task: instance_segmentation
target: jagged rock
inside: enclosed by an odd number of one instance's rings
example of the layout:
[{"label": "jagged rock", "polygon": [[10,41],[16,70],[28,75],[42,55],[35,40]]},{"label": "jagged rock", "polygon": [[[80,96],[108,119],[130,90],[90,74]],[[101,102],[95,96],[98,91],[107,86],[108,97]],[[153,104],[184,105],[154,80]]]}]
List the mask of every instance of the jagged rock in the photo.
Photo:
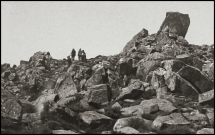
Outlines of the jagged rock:
[{"label": "jagged rock", "polygon": [[131,127],[127,127],[129,126],[125,127],[124,127],[117,130],[117,133],[122,134],[139,134],[140,132],[135,129]]},{"label": "jagged rock", "polygon": [[14,99],[8,99],[8,100],[1,104],[3,104],[1,107],[1,115],[2,117],[6,117],[16,120],[20,120],[20,119],[22,116],[22,107],[20,103],[19,103]]},{"label": "jagged rock", "polygon": [[[38,67],[43,66],[40,61],[42,61],[43,57],[48,53],[44,52],[39,51],[39,52],[34,53],[34,55],[30,57],[30,63],[29,64],[34,67]],[[45,63],[46,66],[49,66],[48,62],[49,64],[50,62],[46,60]],[[51,58],[51,55],[50,56]]]},{"label": "jagged rock", "polygon": [[151,127],[152,122],[150,121],[137,116],[131,116],[133,117],[122,118],[118,119],[113,128],[113,131],[119,133],[119,131],[121,131],[120,129],[127,127],[131,127],[141,132],[148,132],[150,127]]},{"label": "jagged rock", "polygon": [[98,113],[94,111],[86,111],[82,113],[79,113],[79,116],[81,120],[85,123],[90,126],[98,126],[102,124],[108,123],[112,121],[112,119],[104,115]]},{"label": "jagged rock", "polygon": [[52,130],[52,133],[55,134],[80,134],[78,133],[77,133],[71,130]]},{"label": "jagged rock", "polygon": [[167,59],[167,58],[164,54],[157,52],[153,52],[155,53],[148,54],[144,59],[144,61],[149,61],[156,60],[160,60],[161,61]]},{"label": "jagged rock", "polygon": [[145,91],[142,95],[143,98],[146,99],[150,99],[154,96],[156,96],[156,90],[153,89],[152,86],[148,86],[150,87],[146,87],[145,90]]},{"label": "jagged rock", "polygon": [[104,114],[105,114],[105,109],[100,109],[96,111],[99,113]]},{"label": "jagged rock", "polygon": [[72,77],[70,76],[69,76],[65,77],[65,78],[61,83],[61,84],[57,90],[58,91],[56,91],[60,98],[65,98],[69,96],[74,95],[76,92],[77,94],[77,89],[75,83],[74,84]]},{"label": "jagged rock", "polygon": [[16,75],[15,73],[11,73],[8,77],[9,80],[12,81],[15,79]]},{"label": "jagged rock", "polygon": [[20,65],[28,65],[29,63],[29,61],[21,60],[20,63]]},{"label": "jagged rock", "polygon": [[15,96],[11,94],[12,93],[3,89],[1,89],[1,117],[4,118],[10,118],[12,120],[17,120],[19,124],[21,122],[22,114],[23,116],[22,104],[19,99],[15,97]]},{"label": "jagged rock", "polygon": [[149,54],[149,51],[152,49],[149,47],[144,45],[141,45],[137,48],[137,52],[144,54]]},{"label": "jagged rock", "polygon": [[10,68],[10,64],[8,63],[3,63],[5,64],[1,64],[1,75],[5,70],[6,72],[6,69]]},{"label": "jagged rock", "polygon": [[104,103],[109,101],[111,97],[111,90],[108,90],[107,85],[105,84],[100,84],[102,85],[97,85],[90,88],[88,88],[89,93],[88,102],[89,104],[100,105]]},{"label": "jagged rock", "polygon": [[11,74],[11,71],[8,69],[6,70],[1,74],[1,78],[5,79],[6,78]]},{"label": "jagged rock", "polygon": [[167,71],[165,75],[164,74],[165,82],[165,83],[170,90],[176,92],[181,93],[186,96],[191,96],[195,99],[199,98],[198,97],[199,92],[200,93],[198,89],[197,89],[189,82],[183,78],[178,74],[174,72],[170,71]]},{"label": "jagged rock", "polygon": [[140,39],[144,38],[148,36],[148,31],[146,29],[142,29],[141,31],[132,38],[133,39],[129,41],[123,49],[123,52],[127,52],[129,50],[133,47],[134,47],[134,43],[138,40],[142,40]]},{"label": "jagged rock", "polygon": [[122,106],[117,102],[111,106],[112,109],[121,110],[122,108]]},{"label": "jagged rock", "polygon": [[167,86],[165,84],[164,74],[166,74],[166,71],[164,69],[160,68],[159,68],[155,70],[154,69],[152,76],[151,83],[152,87],[156,90],[156,94],[158,99],[162,98],[167,95]]},{"label": "jagged rock", "polygon": [[202,68],[202,71],[207,73],[207,74],[211,80],[214,80],[214,63],[206,63],[208,64],[204,64]]},{"label": "jagged rock", "polygon": [[123,90],[120,94],[116,99],[117,100],[123,99],[121,100],[128,98],[128,99],[132,99],[140,95],[144,92],[144,87],[141,81],[133,81],[135,82],[131,82],[128,87],[121,89]]},{"label": "jagged rock", "polygon": [[208,120],[211,126],[214,127],[214,110],[209,112],[207,111],[206,115],[208,118]]},{"label": "jagged rock", "polygon": [[98,73],[94,73],[87,81],[85,84],[86,87],[89,87],[94,85],[103,84],[104,83],[103,79],[102,74]]},{"label": "jagged rock", "polygon": [[150,99],[149,101],[155,104],[158,104],[159,108],[159,110],[161,110],[165,112],[169,112],[170,113],[176,110],[177,108],[174,107],[171,102],[165,99]]},{"label": "jagged rock", "polygon": [[213,101],[214,103],[214,89],[203,93],[199,95],[199,103],[203,104],[203,103],[207,102],[206,103],[208,102],[211,103],[212,107],[214,105]]},{"label": "jagged rock", "polygon": [[189,16],[188,14],[184,14],[177,12],[167,12],[166,15],[166,17],[161,26],[158,33],[162,31],[170,32],[168,33],[170,34],[175,34],[179,36],[185,37],[186,34],[189,26],[190,25],[190,21]]},{"label": "jagged rock", "polygon": [[123,108],[120,110],[122,115],[125,116],[139,115],[139,114],[143,115],[141,114],[148,114],[158,111],[159,108],[157,104],[155,104],[148,100],[145,100],[141,102],[140,105],[137,105],[129,107]]},{"label": "jagged rock", "polygon": [[213,89],[214,85],[214,83],[205,75],[199,70],[198,69],[191,66],[187,66],[185,67],[179,71],[178,72],[179,75],[188,81],[194,86],[201,92],[205,92],[210,90]]},{"label": "jagged rock", "polygon": [[200,130],[198,130],[196,134],[214,134],[214,129],[212,128],[204,128]]},{"label": "jagged rock", "polygon": [[173,113],[167,116],[158,116],[153,122],[152,127],[156,130],[160,130],[162,127],[163,126],[165,125],[170,126],[187,125],[191,124],[179,113]]},{"label": "jagged rock", "polygon": [[202,122],[203,121],[207,123],[207,119],[206,115],[198,113],[190,114],[192,113],[183,113],[183,115],[187,120],[195,122]]},{"label": "jagged rock", "polygon": [[183,62],[178,60],[165,60],[161,62],[162,66],[162,68],[166,69],[168,71],[178,72],[181,68],[185,67],[187,65]]},{"label": "jagged rock", "polygon": [[160,62],[159,61],[151,60],[153,61],[148,61],[141,63],[143,64],[138,64],[140,65],[137,69],[136,75],[140,80],[145,81],[146,77],[149,73],[149,72],[154,70],[158,68],[160,66]]}]

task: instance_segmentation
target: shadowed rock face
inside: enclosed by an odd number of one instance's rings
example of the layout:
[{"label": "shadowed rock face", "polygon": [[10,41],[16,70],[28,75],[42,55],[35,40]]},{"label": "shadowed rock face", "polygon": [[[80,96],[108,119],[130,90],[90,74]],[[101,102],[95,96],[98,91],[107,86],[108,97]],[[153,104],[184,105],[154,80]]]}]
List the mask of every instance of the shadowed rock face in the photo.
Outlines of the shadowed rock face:
[{"label": "shadowed rock face", "polygon": [[166,17],[161,26],[158,32],[159,34],[162,31],[168,31],[170,35],[171,34],[177,34],[179,36],[185,37],[186,34],[189,26],[190,24],[190,19],[188,14],[184,14],[177,12],[167,12],[166,15]]},{"label": "shadowed rock face", "polygon": [[143,28],[143,29],[132,38],[133,39],[129,41],[123,49],[123,52],[127,52],[129,50],[133,47],[135,42],[139,40],[148,36],[148,30],[147,30]]}]

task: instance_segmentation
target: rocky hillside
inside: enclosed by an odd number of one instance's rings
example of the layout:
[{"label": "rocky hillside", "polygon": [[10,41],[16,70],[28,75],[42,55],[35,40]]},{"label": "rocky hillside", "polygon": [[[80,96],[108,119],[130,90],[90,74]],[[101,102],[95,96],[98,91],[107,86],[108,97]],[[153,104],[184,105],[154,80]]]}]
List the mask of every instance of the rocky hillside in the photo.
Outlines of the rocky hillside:
[{"label": "rocky hillside", "polygon": [[10,64],[6,63],[1,65],[1,133],[21,133],[32,134],[36,133],[41,134],[47,133],[54,134],[97,133],[108,134],[125,134],[129,133],[133,134],[142,133],[154,134],[158,133],[167,134],[183,134],[187,133],[196,134],[214,133],[214,45],[196,45],[190,44],[185,38],[187,32],[191,21],[188,14],[183,14],[176,12],[167,12],[166,17],[157,33],[151,34],[144,28],[131,39],[125,46],[120,54],[112,56],[103,56],[99,55],[84,62],[75,60],[69,68],[65,59],[52,59],[48,69],[41,65],[40,61],[47,52],[37,52],[30,58],[30,62],[21,60],[19,66],[10,67]]}]

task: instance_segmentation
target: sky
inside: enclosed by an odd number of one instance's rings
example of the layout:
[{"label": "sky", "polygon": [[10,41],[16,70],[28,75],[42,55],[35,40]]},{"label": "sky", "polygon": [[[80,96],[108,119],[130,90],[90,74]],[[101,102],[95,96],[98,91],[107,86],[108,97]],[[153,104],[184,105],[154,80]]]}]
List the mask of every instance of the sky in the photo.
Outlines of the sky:
[{"label": "sky", "polygon": [[190,25],[185,38],[189,43],[198,45],[207,44],[209,45],[214,44],[214,1],[206,2],[193,1],[191,2],[167,2],[147,1],[123,2],[111,1],[107,2],[103,1],[99,2],[76,2],[72,1],[56,2],[42,2],[42,1],[26,2],[22,1],[18,2],[8,1],[10,2],[1,2],[1,63],[7,63],[19,65],[20,60],[28,60],[34,53],[39,52],[49,51],[52,57],[56,59],[63,59],[70,55],[71,51],[74,48],[78,52],[79,48],[85,50],[87,58],[92,58],[101,55],[109,56],[117,54],[121,52],[126,44],[128,42],[139,32],[144,28],[148,30],[149,34],[157,33],[166,15],[166,12],[173,11],[179,12],[185,14],[189,14],[190,20]]}]

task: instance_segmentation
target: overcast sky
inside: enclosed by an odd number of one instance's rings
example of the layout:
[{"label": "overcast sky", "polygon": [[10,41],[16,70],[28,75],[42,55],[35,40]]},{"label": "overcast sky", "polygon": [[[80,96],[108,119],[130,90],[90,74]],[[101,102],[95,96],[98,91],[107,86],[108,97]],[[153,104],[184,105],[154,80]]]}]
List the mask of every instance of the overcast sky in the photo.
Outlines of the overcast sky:
[{"label": "overcast sky", "polygon": [[20,60],[28,60],[32,55],[38,51],[49,51],[52,57],[56,59],[64,59],[70,54],[73,47],[77,52],[79,48],[84,49],[88,58],[94,57],[98,55],[112,55],[120,53],[125,45],[132,39],[132,37],[144,28],[148,30],[150,34],[156,33],[159,29],[166,15],[166,12],[175,11],[189,15],[191,21],[185,38],[190,43],[199,45],[206,44],[210,45],[214,43],[214,2],[150,2],[67,2],[42,2],[37,1],[33,2],[1,2],[1,63],[7,63],[19,65]]}]

